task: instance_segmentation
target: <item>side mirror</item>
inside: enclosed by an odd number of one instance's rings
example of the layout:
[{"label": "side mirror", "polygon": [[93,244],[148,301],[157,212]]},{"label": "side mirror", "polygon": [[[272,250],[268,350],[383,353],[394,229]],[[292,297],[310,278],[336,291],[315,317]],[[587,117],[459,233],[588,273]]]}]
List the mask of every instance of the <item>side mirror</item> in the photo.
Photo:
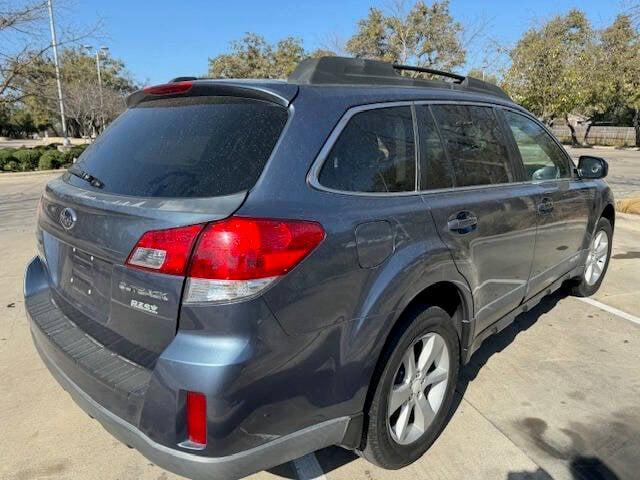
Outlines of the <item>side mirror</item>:
[{"label": "side mirror", "polygon": [[591,156],[580,156],[578,164],[577,172],[580,178],[591,179],[598,179],[606,177],[608,173],[608,162],[602,158]]}]

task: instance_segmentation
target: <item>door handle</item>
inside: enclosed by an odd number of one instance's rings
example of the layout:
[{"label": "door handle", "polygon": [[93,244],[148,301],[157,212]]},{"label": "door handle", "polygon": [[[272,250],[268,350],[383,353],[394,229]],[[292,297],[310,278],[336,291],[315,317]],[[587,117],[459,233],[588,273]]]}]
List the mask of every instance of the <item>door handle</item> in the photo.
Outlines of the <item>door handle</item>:
[{"label": "door handle", "polygon": [[554,209],[554,205],[552,200],[548,198],[544,198],[537,206],[538,213],[544,215],[551,213]]},{"label": "door handle", "polygon": [[471,232],[477,228],[478,220],[476,216],[472,213],[467,211],[463,211],[456,214],[452,215],[449,219],[447,223],[447,227],[450,231],[463,234]]}]

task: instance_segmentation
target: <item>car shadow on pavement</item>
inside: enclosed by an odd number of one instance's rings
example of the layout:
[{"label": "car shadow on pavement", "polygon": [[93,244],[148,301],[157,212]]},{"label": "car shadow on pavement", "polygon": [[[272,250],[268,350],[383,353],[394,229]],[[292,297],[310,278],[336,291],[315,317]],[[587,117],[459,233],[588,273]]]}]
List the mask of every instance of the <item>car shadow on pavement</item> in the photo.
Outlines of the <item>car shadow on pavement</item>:
[{"label": "car shadow on pavement", "polygon": [[516,338],[521,333],[527,330],[536,323],[539,318],[543,315],[554,309],[559,301],[568,296],[564,289],[560,289],[552,294],[542,299],[540,303],[526,312],[522,313],[516,317],[512,323],[500,332],[487,338],[473,355],[468,364],[463,367],[461,373],[456,390],[462,398],[468,385],[477,375],[482,368],[493,355],[502,351],[510,345]]},{"label": "car shadow on pavement", "polygon": [[[463,368],[457,385],[454,405],[450,412],[450,417],[456,411],[465,394],[467,387],[477,376],[480,371],[492,356],[503,351],[517,338],[519,334],[527,330],[535,324],[541,316],[553,310],[558,303],[569,295],[566,289],[562,288],[543,299],[540,303],[530,310],[519,315],[512,324],[499,333],[488,338],[475,353],[468,364]],[[567,452],[553,452],[552,457],[566,461],[572,480],[618,480],[618,475],[599,458],[592,456],[586,456],[578,454],[579,446],[575,446]],[[516,471],[508,473],[507,480],[552,480],[553,478],[544,468],[539,467],[534,471]],[[547,427],[542,420],[537,420],[545,425],[539,426],[543,431],[534,436],[543,444],[543,434]]]},{"label": "car shadow on pavement", "polygon": [[[520,333],[525,331],[535,324],[540,317],[553,309],[559,301],[568,296],[565,289],[561,289],[546,297],[536,306],[527,312],[520,314],[513,323],[500,332],[488,338],[475,353],[468,364],[463,368],[457,385],[454,397],[454,403],[447,420],[446,425],[460,405],[467,387],[476,377],[481,369],[493,355],[506,349],[517,337]],[[618,477],[602,462],[598,458],[577,456],[570,461],[569,466],[572,476],[577,480],[614,480]],[[359,458],[354,452],[335,446],[314,452],[324,473],[330,472],[354,461]],[[543,469],[539,467],[537,471],[519,472],[510,472],[506,480],[545,480],[553,478]],[[293,461],[267,470],[272,474],[285,478],[298,479]]]},{"label": "car shadow on pavement", "polygon": [[[569,472],[573,480],[620,480],[617,474],[610,469],[607,465],[597,458],[591,457],[577,456],[569,462]],[[547,471],[540,467],[533,471],[525,471],[509,472],[505,480],[553,480],[553,478]]]}]

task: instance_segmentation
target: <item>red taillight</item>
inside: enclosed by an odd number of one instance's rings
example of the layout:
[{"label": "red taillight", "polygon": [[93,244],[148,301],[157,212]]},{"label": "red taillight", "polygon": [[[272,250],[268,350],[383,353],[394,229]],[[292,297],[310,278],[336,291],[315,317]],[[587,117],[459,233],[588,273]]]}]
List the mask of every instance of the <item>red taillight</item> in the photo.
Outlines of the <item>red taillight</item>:
[{"label": "red taillight", "polygon": [[188,276],[184,299],[185,303],[225,302],[254,296],[266,288],[279,277],[291,270],[324,239],[325,233],[321,225],[315,222],[296,220],[259,219],[239,217],[233,217],[206,225],[195,225],[165,230],[149,231],[142,236],[127,259],[126,265],[166,274]]},{"label": "red taillight", "polygon": [[177,82],[171,83],[145,87],[143,90],[145,93],[155,95],[163,95],[184,93],[191,89],[193,85],[193,81],[181,81]]},{"label": "red taillight", "polygon": [[204,394],[195,392],[188,391],[186,397],[187,438],[189,442],[195,444],[203,446],[207,444],[206,411],[206,398]]},{"label": "red taillight", "polygon": [[321,225],[315,222],[292,220],[257,219],[238,217],[233,217],[226,220],[209,224],[202,233],[194,250],[188,273],[190,278],[225,280],[249,280],[280,276],[289,271],[313,250],[323,239],[325,234]]},{"label": "red taillight", "polygon": [[127,259],[127,265],[173,275],[185,275],[192,248],[197,237],[205,225],[193,225],[184,227],[146,232],[140,239]]}]

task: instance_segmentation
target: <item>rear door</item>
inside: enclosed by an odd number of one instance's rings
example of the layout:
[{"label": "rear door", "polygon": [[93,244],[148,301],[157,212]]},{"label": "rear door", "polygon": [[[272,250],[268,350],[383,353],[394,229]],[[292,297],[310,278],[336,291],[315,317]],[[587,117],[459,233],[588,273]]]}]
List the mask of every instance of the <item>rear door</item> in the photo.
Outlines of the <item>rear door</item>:
[{"label": "rear door", "polygon": [[232,214],[242,203],[260,174],[280,135],[288,116],[286,107],[263,101],[234,97],[199,96],[155,99],[143,102],[127,111],[113,123],[64,175],[47,186],[39,211],[38,232],[40,254],[46,264],[55,301],[75,323],[105,346],[143,365],[153,362],[175,335],[184,277],[131,268],[124,265],[133,248],[145,232],[170,229],[224,218]]},{"label": "rear door", "polygon": [[477,334],[521,303],[525,294],[534,250],[536,221],[535,206],[531,197],[522,192],[520,172],[499,119],[491,106],[456,104],[419,105],[421,186],[424,201],[430,209],[442,240],[449,247],[457,267],[467,280],[473,293]]},{"label": "rear door", "polygon": [[[352,108],[341,120],[320,154],[320,161],[315,164],[310,176],[311,184],[321,192],[322,212],[318,219],[325,227],[332,254],[319,267],[322,275],[331,275],[334,288],[308,288],[306,278],[301,277],[301,288],[305,289],[305,302],[291,302],[297,286],[271,290],[267,295],[268,303],[288,331],[300,331],[320,325],[330,325],[341,319],[357,318],[372,311],[384,312],[393,311],[420,291],[420,278],[427,270],[422,260],[429,256],[429,260],[448,253],[440,242],[431,242],[432,221],[417,189],[417,154],[413,115],[411,104],[391,104],[367,105]],[[392,294],[379,296],[379,289],[389,286],[389,274],[401,270],[404,275],[393,277],[396,286],[414,277],[416,292],[406,288],[395,288]],[[378,298],[375,303],[366,300],[373,290]],[[318,307],[309,310],[309,300]],[[296,271],[286,284],[295,280]],[[309,322],[300,322],[299,318],[308,318]]]},{"label": "rear door", "polygon": [[588,221],[596,190],[574,177],[572,162],[550,134],[538,123],[525,115],[509,110],[503,110],[504,118],[515,140],[519,156],[524,167],[525,181],[530,182],[536,191],[536,203],[538,227],[532,268],[527,298],[537,294],[563,275],[579,265],[580,255],[584,246]]}]

